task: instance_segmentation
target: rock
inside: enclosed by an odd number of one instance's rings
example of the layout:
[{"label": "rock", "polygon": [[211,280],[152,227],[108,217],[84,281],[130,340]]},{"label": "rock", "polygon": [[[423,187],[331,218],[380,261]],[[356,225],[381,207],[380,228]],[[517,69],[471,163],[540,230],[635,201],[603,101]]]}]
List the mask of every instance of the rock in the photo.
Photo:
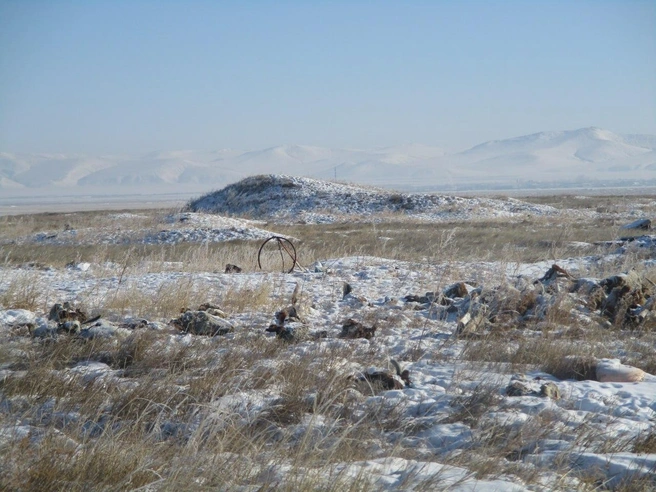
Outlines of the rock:
[{"label": "rock", "polygon": [[650,230],[652,225],[651,220],[647,219],[639,219],[631,223],[625,225],[621,227],[622,229],[645,230]]},{"label": "rock", "polygon": [[78,308],[74,309],[70,303],[71,302],[64,302],[63,304],[57,303],[52,306],[49,313],[48,319],[59,323],[71,320],[76,320],[83,323],[87,318],[86,314]]},{"label": "rock", "polygon": [[23,309],[11,309],[7,310],[0,310],[0,327],[8,327],[12,328],[24,326],[28,326],[32,330],[36,324],[36,315],[31,311]]},{"label": "rock", "polygon": [[366,382],[368,386],[376,392],[381,390],[385,391],[394,390],[400,390],[412,387],[412,382],[409,376],[410,372],[407,370],[402,370],[398,362],[392,359],[390,361],[395,369],[396,376],[400,377],[401,381],[398,380],[393,373],[386,371],[369,370],[361,375],[357,375],[349,376],[348,380],[364,383]]},{"label": "rock", "polygon": [[590,295],[594,292],[602,288],[597,279],[591,278],[581,278],[576,280],[570,292],[575,292],[584,295]]},{"label": "rock", "polygon": [[84,272],[88,271],[91,266],[91,264],[87,262],[81,262],[76,265],[75,269]]},{"label": "rock", "polygon": [[283,325],[285,321],[302,321],[297,309],[294,305],[291,305],[286,308],[275,313],[276,324]]},{"label": "rock", "polygon": [[97,323],[97,324],[86,329],[81,330],[77,335],[78,337],[89,340],[99,338],[111,338],[120,335],[127,335],[132,334],[130,330],[118,327],[108,323]]},{"label": "rock", "polygon": [[234,331],[234,326],[226,320],[203,311],[188,311],[170,322],[182,332],[198,335],[214,336],[219,335],[224,335]]},{"label": "rock", "polygon": [[58,324],[57,328],[58,332],[63,332],[71,334],[78,334],[81,330],[81,323],[77,320],[69,320]]},{"label": "rock", "polygon": [[81,377],[82,381],[86,384],[92,383],[95,379],[105,377],[112,374],[112,369],[105,363],[94,361],[82,361],[77,364],[68,371],[72,374]]},{"label": "rock", "polygon": [[375,372],[371,373],[365,373],[362,377],[358,378],[358,381],[369,383],[374,389],[381,390],[399,390],[405,388],[405,384],[399,381],[391,374],[387,372]]},{"label": "rock", "polygon": [[605,278],[598,283],[605,288],[606,292],[609,293],[614,289],[618,287],[628,286],[629,290],[642,289],[642,278],[636,271],[628,271],[630,272],[620,274]]},{"label": "rock", "polygon": [[638,368],[622,364],[618,359],[602,359],[597,362],[596,369],[596,380],[600,382],[638,382],[643,380],[647,373]]},{"label": "rock", "polygon": [[544,276],[539,279],[538,282],[545,283],[549,283],[559,278],[563,278],[574,279],[574,277],[568,272],[557,264],[553,264],[551,268],[544,274]]},{"label": "rock", "polygon": [[474,287],[464,282],[459,282],[449,286],[444,290],[443,295],[448,298],[455,298],[453,297],[463,298],[469,294],[474,288]]},{"label": "rock", "polygon": [[375,325],[370,328],[365,326],[361,323],[360,323],[350,318],[344,322],[340,336],[340,338],[347,338],[352,339],[361,338],[370,339],[374,337],[377,327]]},{"label": "rock", "polygon": [[294,342],[305,341],[313,339],[315,340],[322,337],[314,333],[310,333],[306,325],[300,322],[292,322],[284,326],[276,323],[270,325],[265,331],[271,333],[275,333],[277,338],[289,342]]},{"label": "rock", "polygon": [[506,387],[505,391],[508,396],[513,397],[517,397],[533,395],[535,392],[528,382],[519,380],[511,380],[510,384]]},{"label": "rock", "polygon": [[527,378],[524,374],[512,376],[510,383],[505,389],[506,395],[512,397],[532,396],[539,397],[548,397],[555,400],[561,398],[561,394],[557,385],[553,382],[549,381],[538,386],[542,378],[538,377],[532,380]]},{"label": "rock", "polygon": [[485,315],[484,317],[485,310],[480,310],[476,315],[472,316],[471,312],[466,312],[458,321],[455,333],[456,336],[469,335],[476,333],[479,329],[485,325]]},{"label": "rock", "polygon": [[135,320],[128,320],[120,324],[118,328],[122,328],[130,330],[145,328],[149,326],[149,322],[145,319],[139,319]]},{"label": "rock", "polygon": [[415,302],[423,304],[428,304],[432,303],[436,300],[438,296],[433,292],[426,292],[423,296],[417,295],[407,295],[402,299],[406,302]]},{"label": "rock", "polygon": [[32,331],[32,336],[36,338],[56,338],[58,333],[57,327],[48,325],[47,323],[43,323]]},{"label": "rock", "polygon": [[271,333],[275,333],[277,338],[289,342],[295,341],[295,337],[292,329],[288,329],[288,328],[281,325],[272,324],[264,331]]},{"label": "rock", "polygon": [[227,314],[218,306],[210,303],[203,303],[198,307],[197,311],[204,311],[211,315],[216,316],[222,318],[227,318]]},{"label": "rock", "polygon": [[630,286],[626,285],[622,285],[614,288],[610,293],[606,299],[602,302],[601,307],[601,311],[602,315],[607,316],[612,322],[615,318],[616,313],[617,314],[619,305],[622,300],[631,290]]},{"label": "rock", "polygon": [[541,386],[540,391],[540,396],[548,397],[552,399],[557,400],[561,398],[561,394],[559,389],[557,385],[553,382],[547,382]]}]

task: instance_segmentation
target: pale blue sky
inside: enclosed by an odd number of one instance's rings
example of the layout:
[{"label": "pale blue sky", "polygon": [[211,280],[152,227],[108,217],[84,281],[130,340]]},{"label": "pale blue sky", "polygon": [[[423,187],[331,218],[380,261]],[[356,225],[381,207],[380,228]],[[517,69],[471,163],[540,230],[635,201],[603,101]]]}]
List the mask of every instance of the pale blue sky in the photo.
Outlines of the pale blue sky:
[{"label": "pale blue sky", "polygon": [[416,142],[459,150],[481,142],[542,131],[596,126],[620,133],[656,133],[656,1],[345,1],[339,2],[289,1],[66,1],[0,0],[0,151],[37,152],[134,153],[165,149],[213,150],[226,147],[252,149],[290,143],[337,147],[378,147]]}]

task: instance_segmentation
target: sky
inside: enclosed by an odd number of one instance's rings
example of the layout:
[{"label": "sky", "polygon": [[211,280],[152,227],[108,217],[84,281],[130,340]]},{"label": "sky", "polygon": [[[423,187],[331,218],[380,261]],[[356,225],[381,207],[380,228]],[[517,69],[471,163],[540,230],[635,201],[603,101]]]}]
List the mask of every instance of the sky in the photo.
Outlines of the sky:
[{"label": "sky", "polygon": [[108,154],[135,153],[174,149],[212,150],[226,148],[249,150],[284,144],[369,148],[416,142],[456,151],[487,141],[539,132],[596,126],[618,133],[656,133],[656,3],[652,1],[611,0],[545,1],[282,1],[0,0],[0,151]]}]

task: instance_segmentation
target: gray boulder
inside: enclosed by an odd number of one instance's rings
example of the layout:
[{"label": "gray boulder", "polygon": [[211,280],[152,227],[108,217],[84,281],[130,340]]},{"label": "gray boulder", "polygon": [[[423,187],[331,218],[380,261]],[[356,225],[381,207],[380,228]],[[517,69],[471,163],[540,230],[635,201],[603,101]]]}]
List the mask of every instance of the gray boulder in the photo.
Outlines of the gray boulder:
[{"label": "gray boulder", "polygon": [[235,328],[231,323],[217,316],[215,316],[205,311],[187,311],[177,318],[171,321],[176,328],[183,332],[192,334],[209,336],[224,335],[233,332]]}]

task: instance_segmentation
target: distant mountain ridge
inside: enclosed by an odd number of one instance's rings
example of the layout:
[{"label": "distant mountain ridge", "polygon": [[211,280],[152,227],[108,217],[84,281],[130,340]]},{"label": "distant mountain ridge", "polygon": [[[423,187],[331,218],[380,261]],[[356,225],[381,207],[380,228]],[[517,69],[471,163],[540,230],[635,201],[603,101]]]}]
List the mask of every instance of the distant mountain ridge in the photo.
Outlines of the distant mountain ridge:
[{"label": "distant mountain ridge", "polygon": [[620,135],[598,128],[593,127],[567,131],[542,132],[508,139],[485,142],[462,152],[448,154],[439,148],[418,144],[411,144],[371,150],[359,149],[334,149],[301,145],[283,145],[260,150],[242,151],[229,149],[207,152],[185,150],[152,152],[141,156],[36,154],[0,153],[0,190],[12,190],[27,194],[87,188],[152,190],[162,187],[205,190],[220,188],[248,176],[273,173],[328,179],[401,189],[446,190],[492,188],[542,187],[619,183],[633,185],[656,183],[656,135]]}]

